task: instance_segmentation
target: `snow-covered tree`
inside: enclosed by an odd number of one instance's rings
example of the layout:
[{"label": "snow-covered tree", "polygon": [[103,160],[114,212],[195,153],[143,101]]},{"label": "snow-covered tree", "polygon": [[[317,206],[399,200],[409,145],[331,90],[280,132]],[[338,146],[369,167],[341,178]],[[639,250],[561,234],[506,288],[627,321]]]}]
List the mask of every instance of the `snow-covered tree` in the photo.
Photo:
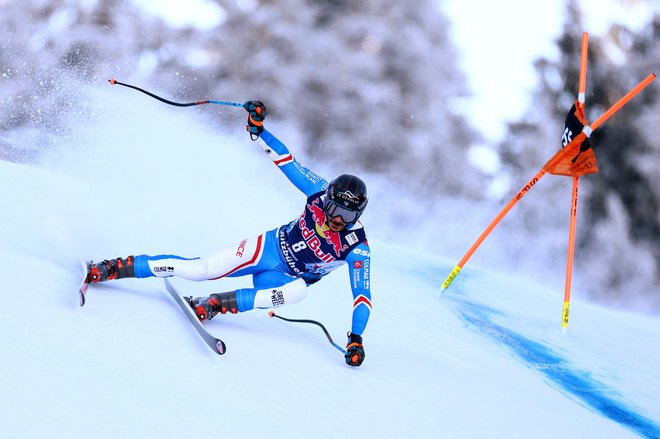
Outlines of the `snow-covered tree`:
[{"label": "snow-covered tree", "polygon": [[[213,29],[171,28],[164,21],[145,13],[130,2],[103,0],[84,2],[60,0],[53,1],[11,2],[4,6],[0,24],[4,36],[1,56],[3,72],[0,100],[5,104],[0,115],[0,128],[30,127],[53,132],[59,129],[58,116],[80,103],[76,98],[76,81],[101,83],[110,77],[123,74],[172,98],[193,100],[205,97],[239,101],[258,98],[268,104],[270,125],[286,126],[288,138],[313,159],[334,162],[349,171],[370,171],[389,175],[403,186],[432,193],[480,196],[482,177],[468,162],[467,151],[477,135],[454,111],[454,101],[466,93],[462,75],[455,66],[456,52],[447,35],[448,23],[435,1],[427,0],[412,5],[394,0],[369,0],[360,2],[315,0],[232,2],[218,1],[226,14]],[[219,119],[227,129],[237,126],[237,113],[219,112]]]},{"label": "snow-covered tree", "polygon": [[[603,300],[616,300],[631,306],[639,296],[660,310],[660,299],[657,295],[660,285],[660,150],[657,138],[657,127],[660,122],[657,86],[650,86],[638,95],[594,133],[591,140],[599,165],[599,173],[581,178],[580,188],[576,257],[576,272],[584,290]],[[560,146],[561,130],[566,113],[576,98],[580,61],[580,45],[582,30],[579,10],[574,2],[569,2],[568,21],[557,44],[561,55],[557,62],[542,59],[537,62],[540,84],[532,106],[525,119],[510,126],[508,138],[501,146],[503,157],[514,175],[522,174],[532,176]],[[641,33],[635,34],[621,25],[613,25],[608,34],[600,38],[591,36],[589,42],[586,108],[588,121],[594,120],[651,72],[658,70],[660,55],[660,18],[657,14]],[[546,257],[559,261],[565,257],[570,190],[570,178],[548,176],[544,180],[543,194],[527,197],[521,205],[521,220],[514,225],[538,236],[553,236],[545,245]]]},{"label": "snow-covered tree", "polygon": [[453,106],[454,100],[465,93],[464,80],[455,63],[456,54],[447,34],[448,23],[435,1],[425,0],[414,5],[394,0],[342,1],[294,0],[286,3],[266,1],[253,2],[250,8],[231,2],[222,3],[228,12],[226,21],[203,40],[197,36],[189,46],[208,55],[212,82],[207,91],[214,95],[233,99],[258,98],[266,102],[269,109],[269,121],[295,127],[301,144],[313,158],[334,161],[349,169],[361,169],[390,175],[404,186],[435,192],[476,195],[480,193],[481,179],[465,157],[476,135],[457,115]]}]

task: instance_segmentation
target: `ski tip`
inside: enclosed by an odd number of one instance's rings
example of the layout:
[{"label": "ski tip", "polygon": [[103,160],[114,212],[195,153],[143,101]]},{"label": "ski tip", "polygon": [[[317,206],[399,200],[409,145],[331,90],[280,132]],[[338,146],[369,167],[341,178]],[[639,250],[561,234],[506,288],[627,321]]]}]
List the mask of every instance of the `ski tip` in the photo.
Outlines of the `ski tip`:
[{"label": "ski tip", "polygon": [[223,355],[226,351],[226,347],[225,343],[221,340],[217,340],[216,345],[216,351],[219,355]]},{"label": "ski tip", "polygon": [[89,284],[85,283],[87,275],[89,265],[92,261],[81,260],[80,262],[83,278],[82,282],[79,288],[79,299],[81,307],[85,305],[86,294]]},{"label": "ski tip", "polygon": [[84,283],[80,286],[79,291],[79,297],[80,305],[81,307],[85,305],[86,301],[86,294],[89,284]]}]

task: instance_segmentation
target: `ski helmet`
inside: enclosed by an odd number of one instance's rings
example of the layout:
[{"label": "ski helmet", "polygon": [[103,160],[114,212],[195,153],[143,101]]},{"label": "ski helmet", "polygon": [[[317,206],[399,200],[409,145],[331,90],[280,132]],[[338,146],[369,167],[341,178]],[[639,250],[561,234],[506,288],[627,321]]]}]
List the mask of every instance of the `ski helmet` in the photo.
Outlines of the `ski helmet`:
[{"label": "ski helmet", "polygon": [[323,209],[327,216],[332,217],[341,216],[344,222],[350,225],[354,224],[359,218],[366,207],[368,201],[366,184],[359,178],[350,174],[341,174],[330,182],[325,194]]}]

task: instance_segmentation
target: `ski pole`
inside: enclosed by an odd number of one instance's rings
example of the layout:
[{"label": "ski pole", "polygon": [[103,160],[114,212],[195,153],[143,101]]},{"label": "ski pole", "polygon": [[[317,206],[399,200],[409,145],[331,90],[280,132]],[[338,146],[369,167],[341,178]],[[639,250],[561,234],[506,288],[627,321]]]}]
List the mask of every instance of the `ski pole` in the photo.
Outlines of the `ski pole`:
[{"label": "ski pole", "polygon": [[181,107],[187,107],[206,104],[213,104],[230,106],[237,107],[243,107],[243,104],[234,102],[223,101],[213,100],[207,100],[195,102],[185,103],[179,103],[168,100],[136,86],[120,82],[114,79],[108,80],[111,85],[122,85],[122,86],[134,89],[162,102],[171,105]]},{"label": "ski pole", "polygon": [[318,326],[322,329],[326,336],[329,342],[337,349],[344,354],[346,354],[345,350],[335,343],[327,330],[324,325],[317,321],[308,319],[292,319],[283,317],[276,314],[272,311],[269,312],[269,317],[275,317],[285,321],[297,323],[309,323],[314,324]]}]

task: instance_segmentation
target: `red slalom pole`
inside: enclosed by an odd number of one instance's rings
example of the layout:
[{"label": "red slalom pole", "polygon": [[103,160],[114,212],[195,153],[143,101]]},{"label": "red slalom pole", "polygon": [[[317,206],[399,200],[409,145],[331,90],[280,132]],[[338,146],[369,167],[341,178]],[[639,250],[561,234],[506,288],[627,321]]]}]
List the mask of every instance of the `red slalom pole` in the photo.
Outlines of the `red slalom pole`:
[{"label": "red slalom pole", "polygon": [[444,281],[442,285],[443,291],[447,289],[451,283],[474,253],[477,249],[491,232],[508,213],[514,206],[546,173],[545,169],[541,169],[507,204],[486,228]]},{"label": "red slalom pole", "polygon": [[448,288],[465,264],[484,240],[501,220],[511,209],[538,181],[548,171],[556,167],[563,159],[569,155],[575,155],[579,149],[582,142],[594,131],[636,95],[652,82],[656,77],[655,73],[651,73],[598,118],[594,122],[591,126],[585,126],[583,130],[567,145],[555,154],[518,194],[514,197],[488,226],[444,281],[442,285],[443,292]]},{"label": "red slalom pole", "polygon": [[574,258],[575,235],[577,211],[578,197],[579,177],[575,176],[573,177],[572,194],[572,199],[570,215],[567,264],[565,283],[564,298],[562,318],[562,327],[567,329],[569,318],[570,299],[572,276],[572,270]]},{"label": "red slalom pole", "polygon": [[655,80],[656,76],[654,73],[650,73],[649,75],[632,89],[611,107],[602,115],[598,118],[590,125],[591,131],[595,130],[615,113],[624,105],[640,92],[654,80]]},{"label": "red slalom pole", "polygon": [[[574,258],[575,236],[578,198],[579,176],[573,176],[572,181],[572,195],[569,226],[569,230],[565,284],[562,317],[562,327],[566,329],[569,321],[570,307],[570,300],[572,277],[572,273]],[[587,64],[588,42],[588,33],[584,32],[582,35],[581,54],[581,61],[579,77],[578,94],[578,101],[577,105],[581,106],[582,115],[584,113],[584,109],[586,98],[586,82]]]}]

